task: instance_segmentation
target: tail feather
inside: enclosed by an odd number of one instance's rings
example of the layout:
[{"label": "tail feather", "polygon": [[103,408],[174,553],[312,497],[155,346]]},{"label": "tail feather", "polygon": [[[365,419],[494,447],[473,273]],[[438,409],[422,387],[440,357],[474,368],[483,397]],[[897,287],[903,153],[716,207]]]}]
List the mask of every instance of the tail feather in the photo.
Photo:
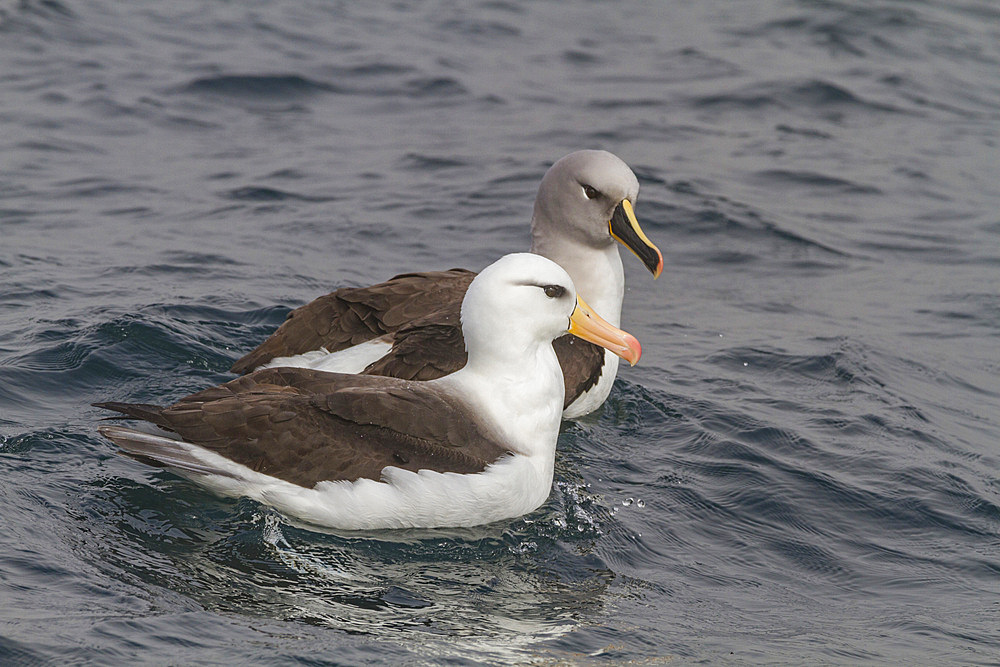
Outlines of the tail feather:
[{"label": "tail feather", "polygon": [[[100,402],[91,404],[95,407],[111,410],[123,414],[128,418],[148,421],[162,427],[164,421],[161,415],[164,408],[155,405],[149,404],[114,402]],[[121,417],[109,417],[113,419]]]},{"label": "tail feather", "polygon": [[[143,432],[119,426],[103,426],[98,428],[98,432],[119,446],[124,454],[145,463],[172,469],[180,473],[190,475],[217,475],[239,480],[238,475],[213,465],[197,457],[193,449],[194,445],[167,437]],[[131,408],[136,406],[130,404],[116,404]],[[103,404],[98,407],[105,407],[113,404]]]}]

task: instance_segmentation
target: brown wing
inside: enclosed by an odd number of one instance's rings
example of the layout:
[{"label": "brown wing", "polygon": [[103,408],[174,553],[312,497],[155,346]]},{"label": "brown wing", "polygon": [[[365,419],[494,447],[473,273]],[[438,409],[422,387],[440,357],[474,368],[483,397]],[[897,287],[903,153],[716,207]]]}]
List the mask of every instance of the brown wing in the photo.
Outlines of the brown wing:
[{"label": "brown wing", "polygon": [[393,334],[393,345],[389,353],[363,370],[365,374],[397,377],[410,380],[431,380],[454,372],[465,366],[467,359],[460,318],[461,302],[452,302],[431,315],[402,328]]},{"label": "brown wing", "polygon": [[297,355],[324,347],[331,353],[392,332],[451,302],[459,304],[476,273],[462,269],[453,269],[448,271],[403,274],[374,286],[359,288],[341,288],[290,312],[285,322],[263,343],[233,364],[231,370],[236,373],[247,373],[277,357]]},{"label": "brown wing", "polygon": [[394,466],[411,470],[429,469],[463,473],[479,472],[508,452],[462,402],[430,385],[380,377],[325,373],[306,369],[280,368],[263,370],[185,398],[168,408],[114,403],[100,405],[148,421],[175,432],[186,441],[209,449],[260,472],[309,488],[323,480],[379,479],[383,467]]},{"label": "brown wing", "polygon": [[553,346],[563,372],[565,388],[564,409],[586,391],[596,385],[602,373],[604,360],[604,349],[598,346],[570,334],[566,334],[553,341]]}]

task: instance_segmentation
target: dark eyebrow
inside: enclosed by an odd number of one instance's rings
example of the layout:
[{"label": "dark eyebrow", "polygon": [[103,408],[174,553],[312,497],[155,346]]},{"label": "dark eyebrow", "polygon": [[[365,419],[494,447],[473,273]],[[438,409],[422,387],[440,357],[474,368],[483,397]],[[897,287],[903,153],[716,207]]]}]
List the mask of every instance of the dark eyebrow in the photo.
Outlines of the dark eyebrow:
[{"label": "dark eyebrow", "polygon": [[566,292],[566,288],[564,286],[557,284],[542,284],[531,282],[522,282],[517,285],[535,287],[543,290],[554,289],[558,291],[557,297],[551,297],[556,298],[563,296]]}]

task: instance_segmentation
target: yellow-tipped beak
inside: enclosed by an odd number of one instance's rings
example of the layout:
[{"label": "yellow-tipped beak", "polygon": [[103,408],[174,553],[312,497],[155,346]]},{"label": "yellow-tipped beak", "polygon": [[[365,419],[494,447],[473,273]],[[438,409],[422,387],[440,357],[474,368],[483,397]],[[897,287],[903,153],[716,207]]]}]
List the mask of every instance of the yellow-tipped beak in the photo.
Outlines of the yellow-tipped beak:
[{"label": "yellow-tipped beak", "polygon": [[641,345],[634,336],[610,324],[594,312],[579,295],[576,308],[571,316],[568,332],[583,339],[609,350],[618,356],[628,361],[633,366],[638,362],[641,356]]},{"label": "yellow-tipped beak", "polygon": [[616,208],[609,223],[610,235],[632,251],[643,263],[653,275],[654,279],[659,277],[663,268],[663,258],[657,246],[650,241],[641,228],[635,216],[631,202],[624,198]]}]

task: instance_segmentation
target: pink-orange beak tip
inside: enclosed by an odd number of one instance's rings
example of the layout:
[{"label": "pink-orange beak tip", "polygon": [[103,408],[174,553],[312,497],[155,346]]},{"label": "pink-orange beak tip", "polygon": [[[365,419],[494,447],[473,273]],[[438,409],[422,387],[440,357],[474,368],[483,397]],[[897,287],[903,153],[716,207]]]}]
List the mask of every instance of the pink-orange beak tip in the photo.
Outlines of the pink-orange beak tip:
[{"label": "pink-orange beak tip", "polygon": [[622,356],[633,366],[640,360],[642,352],[641,345],[637,338],[631,335],[626,333],[625,338],[625,342],[627,350]]}]

